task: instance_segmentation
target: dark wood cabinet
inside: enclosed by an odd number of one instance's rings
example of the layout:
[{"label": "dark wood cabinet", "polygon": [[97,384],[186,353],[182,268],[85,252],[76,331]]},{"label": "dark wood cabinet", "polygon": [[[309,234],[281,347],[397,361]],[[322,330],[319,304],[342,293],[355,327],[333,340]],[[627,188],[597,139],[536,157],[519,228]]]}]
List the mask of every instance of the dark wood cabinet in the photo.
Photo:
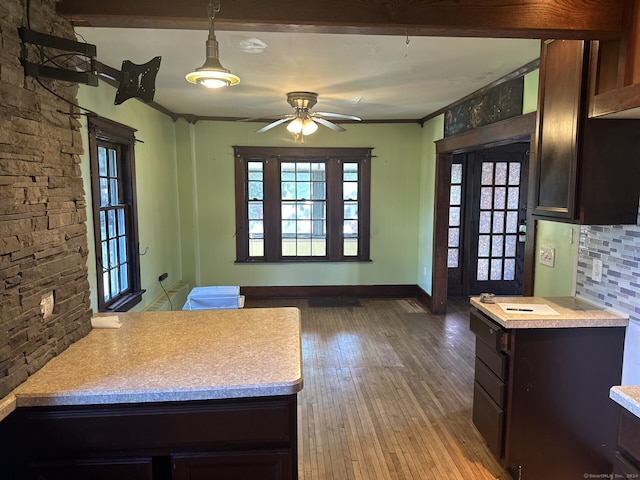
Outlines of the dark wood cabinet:
[{"label": "dark wood cabinet", "polygon": [[592,42],[594,47],[592,52],[591,73],[592,81],[590,87],[590,117],[606,116],[616,118],[640,118],[640,0],[626,0],[622,36]]},{"label": "dark wood cabinet", "polygon": [[578,40],[554,40],[542,42],[539,98],[538,102],[536,146],[537,153],[533,166],[533,214],[535,218],[589,224],[637,224],[640,184],[635,180],[640,166],[640,120],[602,119],[588,118],[589,69],[592,43]]},{"label": "dark wood cabinet", "polygon": [[186,454],[172,455],[173,480],[228,480],[249,479],[282,480],[292,478],[292,470],[291,452],[287,450],[268,452],[237,452]]},{"label": "dark wood cabinet", "polygon": [[615,478],[640,478],[640,418],[634,416],[624,409],[621,409],[618,434],[618,449],[615,460],[613,473],[621,476]]},{"label": "dark wood cabinet", "polygon": [[33,464],[30,470],[37,472],[38,478],[49,480],[111,480],[116,479],[139,480],[154,480],[152,458],[123,458],[121,459],[105,459],[75,460],[69,459],[61,461],[49,461]]},{"label": "dark wood cabinet", "polygon": [[476,362],[473,407],[473,423],[504,467],[521,480],[532,480],[564,478],[582,478],[585,473],[608,474],[612,471],[615,453],[618,412],[615,404],[608,398],[610,387],[620,383],[625,327],[546,328],[506,329],[473,307],[470,313],[470,329],[476,334]]},{"label": "dark wood cabinet", "polygon": [[285,396],[160,403],[41,407],[21,407],[0,423],[0,478],[57,480],[124,479],[147,480],[196,480],[206,478],[256,480],[297,480],[297,399],[295,395]]}]

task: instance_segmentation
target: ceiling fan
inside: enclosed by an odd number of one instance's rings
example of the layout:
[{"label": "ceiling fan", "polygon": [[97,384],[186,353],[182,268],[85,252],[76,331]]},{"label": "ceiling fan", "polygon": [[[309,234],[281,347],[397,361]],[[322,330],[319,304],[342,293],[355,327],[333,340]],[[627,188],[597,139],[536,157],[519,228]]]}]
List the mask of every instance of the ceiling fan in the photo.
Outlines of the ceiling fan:
[{"label": "ceiling fan", "polygon": [[327,117],[337,119],[357,121],[361,120],[359,117],[350,115],[326,112],[312,112],[311,110],[317,102],[318,94],[312,92],[296,91],[287,94],[287,101],[295,111],[291,114],[289,114],[257,130],[256,133],[262,133],[286,122],[289,122],[286,128],[290,132],[296,137],[301,136],[302,138],[315,132],[318,128],[318,123],[335,131],[341,132],[347,130],[342,127],[328,120]]}]

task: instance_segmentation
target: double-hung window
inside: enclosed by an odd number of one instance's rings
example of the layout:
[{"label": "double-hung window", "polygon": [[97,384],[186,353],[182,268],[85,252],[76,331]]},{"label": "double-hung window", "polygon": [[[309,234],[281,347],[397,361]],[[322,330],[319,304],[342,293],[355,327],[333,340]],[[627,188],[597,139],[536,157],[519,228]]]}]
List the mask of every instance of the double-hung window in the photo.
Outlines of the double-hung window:
[{"label": "double-hung window", "polygon": [[369,261],[370,148],[313,148],[235,147],[236,197],[236,242],[237,262],[323,261],[328,262]]},{"label": "double-hung window", "polygon": [[93,212],[98,298],[98,311],[125,311],[141,301],[143,291],[140,287],[140,268],[138,254],[138,234],[135,187],[134,129],[99,117],[89,117],[89,135]]}]

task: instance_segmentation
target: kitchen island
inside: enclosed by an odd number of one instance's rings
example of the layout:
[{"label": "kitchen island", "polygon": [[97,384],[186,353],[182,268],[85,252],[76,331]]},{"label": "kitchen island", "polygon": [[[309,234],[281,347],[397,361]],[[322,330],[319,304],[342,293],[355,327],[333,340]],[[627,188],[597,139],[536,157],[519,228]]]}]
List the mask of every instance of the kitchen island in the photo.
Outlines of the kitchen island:
[{"label": "kitchen island", "polygon": [[616,446],[618,410],[609,397],[609,388],[620,383],[625,332],[628,317],[573,297],[542,298],[534,297],[495,297],[492,303],[482,303],[479,298],[471,298],[470,327],[476,336],[476,355],[473,412],[473,422],[495,454],[514,477],[523,480],[538,480],[564,478],[601,478],[612,473]]},{"label": "kitchen island", "polygon": [[74,478],[198,479],[202,478],[297,479],[297,393],[302,387],[302,376],[299,310],[294,308],[269,309],[213,310],[170,312],[147,312],[119,314],[120,328],[97,328],[48,363],[13,392],[15,409],[0,425],[0,461],[2,478]]}]

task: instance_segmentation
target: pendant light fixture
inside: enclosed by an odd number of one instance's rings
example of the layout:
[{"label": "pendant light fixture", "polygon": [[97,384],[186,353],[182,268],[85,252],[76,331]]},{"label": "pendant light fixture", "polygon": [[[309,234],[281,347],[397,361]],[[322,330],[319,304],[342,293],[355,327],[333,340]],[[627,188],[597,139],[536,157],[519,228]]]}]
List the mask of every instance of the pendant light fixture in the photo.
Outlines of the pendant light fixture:
[{"label": "pendant light fixture", "polygon": [[186,75],[186,80],[192,83],[202,85],[208,88],[218,88],[235,85],[240,82],[240,78],[232,73],[227,69],[223,67],[218,57],[219,53],[218,43],[215,36],[214,27],[214,22],[215,14],[220,11],[220,0],[210,0],[208,9],[209,19],[209,32],[206,44],[206,58],[205,63],[194,71]]}]

